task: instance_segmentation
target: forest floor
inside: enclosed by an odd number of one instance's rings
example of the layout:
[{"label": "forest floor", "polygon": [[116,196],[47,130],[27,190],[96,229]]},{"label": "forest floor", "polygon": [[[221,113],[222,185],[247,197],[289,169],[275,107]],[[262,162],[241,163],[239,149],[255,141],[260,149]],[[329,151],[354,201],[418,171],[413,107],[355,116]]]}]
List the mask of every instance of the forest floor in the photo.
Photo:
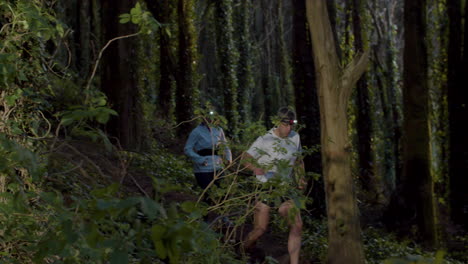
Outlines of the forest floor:
[{"label": "forest floor", "polygon": [[[81,142],[63,142],[58,149],[62,158],[78,164],[87,164],[99,174],[106,175],[110,175],[107,180],[120,182],[125,189],[125,193],[138,193],[153,198],[155,194],[153,178],[149,177],[147,169],[132,166],[132,161],[123,158],[111,152],[107,153],[102,151],[102,146],[91,143]],[[288,232],[283,228],[279,228],[274,224],[270,225],[267,231],[258,241],[256,245],[256,251],[248,256],[243,255],[237,250],[243,238],[252,228],[253,220],[251,216],[245,223],[237,226],[236,235],[233,241],[228,242],[237,254],[239,260],[251,259],[249,263],[289,263],[289,257],[287,249]],[[198,194],[192,190],[186,192],[180,191],[165,192],[164,196],[164,200],[168,202],[182,203],[186,201],[198,201]],[[303,249],[301,252],[301,264],[312,264],[321,263],[320,260],[323,256],[316,255]],[[183,157],[180,149],[181,143],[176,142],[165,146],[168,149],[176,156]],[[363,231],[376,220],[372,214],[364,210],[363,215],[366,219],[363,220]],[[227,230],[222,226],[212,225],[215,232],[222,234],[226,234]],[[461,252],[467,247],[466,240],[461,242]],[[321,239],[315,248],[325,246]],[[278,213],[272,209],[272,218]],[[375,251],[382,251],[382,248],[376,248]],[[309,216],[303,215],[303,220]],[[378,236],[384,237],[384,234],[378,234]],[[387,241],[381,241],[378,243],[387,243]],[[462,237],[466,237],[466,232]]]}]

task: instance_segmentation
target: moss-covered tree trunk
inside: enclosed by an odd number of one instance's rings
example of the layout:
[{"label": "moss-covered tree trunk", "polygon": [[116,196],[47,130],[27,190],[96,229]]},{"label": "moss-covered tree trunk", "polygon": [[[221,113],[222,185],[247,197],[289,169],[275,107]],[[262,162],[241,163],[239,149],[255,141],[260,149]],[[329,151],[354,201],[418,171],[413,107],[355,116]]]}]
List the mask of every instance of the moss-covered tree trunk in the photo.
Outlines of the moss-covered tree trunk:
[{"label": "moss-covered tree trunk", "polygon": [[278,85],[280,98],[280,106],[292,106],[294,103],[294,94],[292,82],[291,78],[292,76],[292,72],[290,54],[285,40],[286,34],[284,28],[284,14],[283,1],[277,1],[277,6],[276,6],[278,17],[278,54],[278,58],[279,64],[278,75],[281,81],[276,85]]},{"label": "moss-covered tree trunk", "polygon": [[[118,140],[123,147],[135,149],[139,149],[141,142],[142,109],[139,100],[140,95],[137,84],[135,68],[136,49],[134,40],[126,38],[115,42],[110,45],[104,53],[102,63],[102,79],[101,86],[108,98],[111,105],[118,113],[118,117],[112,118],[107,125],[107,130],[110,135]],[[129,24],[119,24],[119,15],[123,13],[128,13],[131,8],[135,5],[136,1],[125,1],[121,0],[117,1],[104,0],[101,2],[103,37],[103,44],[116,37],[135,33],[139,29]]]},{"label": "moss-covered tree trunk", "polygon": [[236,71],[237,71],[238,56],[233,37],[233,29],[232,18],[233,20],[232,0],[220,0],[215,2],[216,10],[215,9],[216,29],[216,40],[218,52],[219,66],[219,76],[218,89],[224,90],[224,113],[228,122],[228,127],[227,134],[232,137],[238,136],[238,129],[239,115],[237,111],[237,93],[238,83]]},{"label": "moss-covered tree trunk", "polygon": [[[369,94],[366,74],[363,74],[357,83],[356,101],[357,101],[357,118],[356,123],[357,145],[359,160],[359,166],[360,178],[363,189],[371,193],[376,193],[375,187],[376,181],[373,174],[371,141],[372,125],[370,114]],[[356,51],[362,51],[364,48],[362,33],[363,34],[361,22],[362,2],[361,0],[353,0],[352,5],[352,16],[354,36],[354,46]]]},{"label": "moss-covered tree trunk", "polygon": [[351,173],[350,148],[348,134],[348,127],[347,108],[351,93],[353,87],[366,68],[367,64],[368,53],[357,56],[344,70],[340,67],[328,14],[325,0],[306,0],[307,17],[310,27],[315,65],[317,70],[317,77],[321,122],[321,136],[323,168],[327,206],[328,228],[328,263],[335,264],[360,264],[364,263],[364,255],[362,245],[359,216],[353,180]]},{"label": "moss-covered tree trunk", "polygon": [[[401,127],[401,116],[400,111],[401,99],[398,95],[399,85],[397,82],[400,74],[396,65],[399,55],[397,51],[402,50],[399,46],[400,33],[394,28],[402,28],[400,13],[402,13],[402,4],[397,4],[395,0],[390,4],[377,1],[368,9],[373,21],[371,36],[373,43],[372,55],[373,69],[369,75],[374,81],[372,88],[375,98],[380,101],[380,109],[376,105],[374,112],[382,112],[383,123],[376,120],[377,125],[375,133],[380,133],[383,138],[382,143],[376,144],[375,151],[381,158],[379,163],[375,163],[375,172],[381,174],[382,183],[389,192],[393,191],[395,187],[395,179],[400,178],[401,170],[401,153],[400,149]],[[388,202],[386,197],[382,197],[381,203],[386,204]],[[384,10],[382,15],[380,10]]]},{"label": "moss-covered tree trunk", "polygon": [[251,104],[249,98],[253,90],[254,81],[252,71],[252,47],[251,31],[250,27],[253,14],[251,0],[240,0],[240,5],[236,12],[236,31],[238,39],[237,42],[237,48],[239,52],[239,58],[237,74],[238,84],[238,107],[239,115],[242,121],[246,122],[250,120],[251,108]]},{"label": "moss-covered tree trunk", "polygon": [[175,84],[174,83],[176,76],[175,58],[173,45],[174,45],[170,32],[173,32],[171,25],[175,20],[174,16],[175,14],[175,5],[174,1],[156,1],[146,0],[148,8],[152,14],[163,26],[159,30],[159,65],[160,71],[158,95],[158,109],[157,111],[162,119],[169,120],[171,119],[171,114],[173,111],[173,97]]},{"label": "moss-covered tree trunk", "polygon": [[434,245],[435,239],[435,219],[433,203],[433,184],[430,169],[429,113],[428,109],[429,99],[427,49],[425,44],[426,30],[425,8],[426,0],[405,0],[404,13],[405,37],[403,83],[403,101],[404,111],[403,134],[403,167],[402,178],[397,187],[399,191],[396,195],[402,197],[404,201],[404,207],[400,206],[397,213],[402,223],[408,223],[407,228],[411,226],[411,218],[415,219],[422,241],[429,246]]},{"label": "moss-covered tree trunk", "polygon": [[194,11],[193,0],[179,0],[177,4],[178,29],[179,33],[178,38],[178,68],[176,82],[176,121],[181,124],[178,132],[181,137],[186,137],[190,132],[192,126],[189,122],[181,123],[190,120],[193,116],[194,107],[198,102],[198,91],[196,87],[196,64],[197,60],[196,51],[196,37],[194,27]]}]

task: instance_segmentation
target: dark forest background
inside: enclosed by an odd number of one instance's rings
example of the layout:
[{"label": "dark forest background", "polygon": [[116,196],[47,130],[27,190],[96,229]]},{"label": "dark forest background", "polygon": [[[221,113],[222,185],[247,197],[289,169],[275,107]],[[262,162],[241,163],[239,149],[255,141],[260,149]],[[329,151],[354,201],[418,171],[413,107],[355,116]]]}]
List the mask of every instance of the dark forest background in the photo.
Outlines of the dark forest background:
[{"label": "dark forest background", "polygon": [[[251,224],[251,189],[244,183],[249,177],[241,168],[238,157],[254,139],[272,126],[271,118],[281,106],[292,106],[297,112],[308,182],[303,213],[304,225],[301,263],[382,263],[386,258],[391,263],[466,263],[468,198],[466,190],[468,165],[468,51],[468,3],[463,0],[211,0],[100,0],[0,0],[0,261],[7,263],[245,263],[245,258],[234,250],[243,230]],[[340,89],[334,86],[322,86],[327,75],[317,63],[322,55],[337,54],[336,72],[341,72],[364,52],[368,57],[367,69],[342,105],[348,119],[343,123],[337,119],[328,130],[344,125],[349,141],[343,150],[350,167],[351,190],[343,196],[328,191],[332,177],[322,170],[334,162],[323,149],[325,112],[321,111],[330,98],[317,96],[324,90]],[[182,151],[188,134],[205,116],[208,110],[215,110],[222,122],[235,157],[227,178],[233,184],[215,191],[216,205],[208,206],[198,203],[202,191],[195,186],[190,164]],[[268,237],[275,245],[263,241],[268,256],[263,263],[285,263],[285,225],[275,218]],[[337,232],[333,232],[326,212],[339,207],[336,197],[357,205],[360,214],[337,220]],[[320,16],[329,23],[334,44],[317,50],[318,24],[310,22]],[[215,221],[209,224],[201,220],[211,213],[230,216],[236,227],[230,229]],[[348,234],[357,251],[344,257]],[[310,9],[317,3],[326,4],[325,12]],[[355,217],[359,224],[347,225]]]}]

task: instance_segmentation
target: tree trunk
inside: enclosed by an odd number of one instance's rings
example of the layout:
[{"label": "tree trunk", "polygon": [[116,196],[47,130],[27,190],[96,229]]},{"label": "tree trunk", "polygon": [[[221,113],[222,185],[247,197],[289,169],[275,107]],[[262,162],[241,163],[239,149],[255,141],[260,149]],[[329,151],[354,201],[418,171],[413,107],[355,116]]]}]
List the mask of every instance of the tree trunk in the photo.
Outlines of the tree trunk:
[{"label": "tree trunk", "polygon": [[249,0],[241,0],[240,7],[236,13],[236,31],[239,38],[237,42],[237,48],[239,52],[239,58],[237,74],[238,82],[238,109],[242,122],[248,122],[250,118],[251,109],[249,97],[252,92],[254,83],[252,72],[252,56],[250,24],[252,17],[252,5]]},{"label": "tree trunk", "polygon": [[[373,174],[371,141],[372,125],[370,114],[369,96],[366,76],[364,73],[357,83],[357,119],[356,123],[357,135],[357,144],[359,159],[359,168],[361,184],[365,191],[375,194],[377,193],[375,185],[376,183]],[[354,42],[355,50],[359,52],[363,50],[364,46],[363,45],[361,20],[359,11],[362,10],[361,6],[362,4],[360,0],[353,0],[352,11],[352,16],[354,36]]]},{"label": "tree trunk", "polygon": [[216,18],[216,33],[219,63],[219,88],[224,91],[224,113],[228,122],[228,127],[227,134],[232,137],[238,136],[238,128],[239,116],[237,110],[237,88],[238,84],[236,74],[238,60],[233,38],[233,31],[232,18],[233,14],[232,7],[232,0],[221,0],[215,2],[216,8],[215,14]]},{"label": "tree trunk", "polygon": [[278,43],[278,60],[279,62],[277,74],[278,74],[280,81],[277,85],[280,92],[280,106],[289,106],[293,105],[294,101],[294,97],[292,85],[291,80],[291,68],[290,61],[289,52],[286,46],[284,26],[283,1],[281,0],[277,2],[278,27],[278,35],[277,39]]},{"label": "tree trunk", "polygon": [[433,246],[435,241],[435,218],[433,204],[433,184],[430,169],[429,124],[429,115],[428,106],[429,100],[427,50],[425,42],[425,10],[426,4],[425,0],[405,0],[404,22],[405,28],[404,36],[405,36],[403,83],[404,120],[403,129],[403,171],[399,189],[401,193],[396,195],[403,197],[406,208],[400,206],[399,216],[403,222],[412,221],[407,216],[414,216],[418,230],[423,242],[428,246]]},{"label": "tree trunk", "polygon": [[178,39],[179,43],[178,48],[178,68],[176,82],[176,121],[181,124],[178,131],[179,136],[185,138],[190,132],[192,128],[192,124],[185,122],[193,118],[194,106],[198,101],[198,94],[195,87],[195,72],[196,50],[195,45],[196,41],[195,37],[193,21],[193,0],[178,0],[177,7],[178,26],[179,32]]},{"label": "tree trunk", "polygon": [[[138,90],[134,63],[135,53],[134,40],[130,39],[122,39],[111,44],[104,53],[102,67],[102,89],[107,96],[111,105],[118,112],[118,117],[112,118],[107,125],[107,130],[110,135],[118,139],[121,145],[126,148],[139,149],[141,141],[141,115],[142,110],[138,99],[140,95]],[[136,1],[115,1],[105,0],[101,2],[103,35],[104,39],[103,44],[115,37],[127,35],[137,32],[137,28],[131,25],[119,23],[119,15],[123,13],[128,13],[135,4]]]},{"label": "tree trunk", "polygon": [[172,106],[175,75],[176,68],[175,67],[175,59],[172,50],[173,43],[170,36],[167,32],[167,27],[174,22],[174,14],[175,7],[173,1],[155,1],[147,0],[146,2],[149,10],[158,21],[160,23],[164,25],[159,30],[159,65],[160,71],[158,101],[159,110],[157,111],[162,119],[167,120],[171,120],[171,114],[173,111]]},{"label": "tree trunk", "polygon": [[351,169],[349,148],[347,108],[352,89],[355,84],[367,67],[368,52],[355,58],[345,69],[341,69],[336,50],[325,1],[307,0],[306,5],[307,15],[310,27],[315,65],[318,70],[318,85],[321,122],[321,135],[323,168],[327,206],[329,242],[328,249],[328,264],[340,263],[359,264],[364,263],[364,259],[358,210]]},{"label": "tree trunk", "polygon": [[468,93],[466,88],[468,68],[468,40],[466,39],[468,30],[466,19],[468,16],[465,11],[465,28],[464,52],[462,56],[462,33],[461,5],[460,0],[449,0],[447,4],[449,20],[448,74],[448,90],[449,122],[449,160],[450,196],[451,218],[455,223],[467,226],[468,221],[466,211],[468,202],[466,196],[467,179],[466,174],[468,170],[468,144],[466,124],[468,121]]},{"label": "tree trunk", "polygon": [[[306,171],[322,175],[322,168],[320,150],[320,117],[316,81],[315,68],[312,53],[311,41],[309,33],[305,8],[305,0],[293,0],[294,9],[293,18],[293,74],[295,97],[295,105],[299,123],[305,125],[301,132],[301,142],[304,147],[311,148],[318,148],[317,151],[305,157],[304,162]],[[325,198],[323,176],[316,179],[310,179],[308,185],[311,194],[314,201],[312,207],[317,216],[325,215]]]}]

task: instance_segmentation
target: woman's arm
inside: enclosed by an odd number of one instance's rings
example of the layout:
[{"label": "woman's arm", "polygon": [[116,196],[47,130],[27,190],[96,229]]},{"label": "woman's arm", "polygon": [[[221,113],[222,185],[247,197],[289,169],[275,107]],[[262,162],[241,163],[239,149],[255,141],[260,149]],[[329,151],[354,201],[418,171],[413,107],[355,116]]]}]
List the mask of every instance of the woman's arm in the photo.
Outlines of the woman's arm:
[{"label": "woman's arm", "polygon": [[198,139],[198,134],[195,129],[190,134],[188,138],[184,148],[184,152],[193,162],[198,163],[203,163],[204,159],[205,158],[197,154],[194,150],[194,146],[196,143]]}]

